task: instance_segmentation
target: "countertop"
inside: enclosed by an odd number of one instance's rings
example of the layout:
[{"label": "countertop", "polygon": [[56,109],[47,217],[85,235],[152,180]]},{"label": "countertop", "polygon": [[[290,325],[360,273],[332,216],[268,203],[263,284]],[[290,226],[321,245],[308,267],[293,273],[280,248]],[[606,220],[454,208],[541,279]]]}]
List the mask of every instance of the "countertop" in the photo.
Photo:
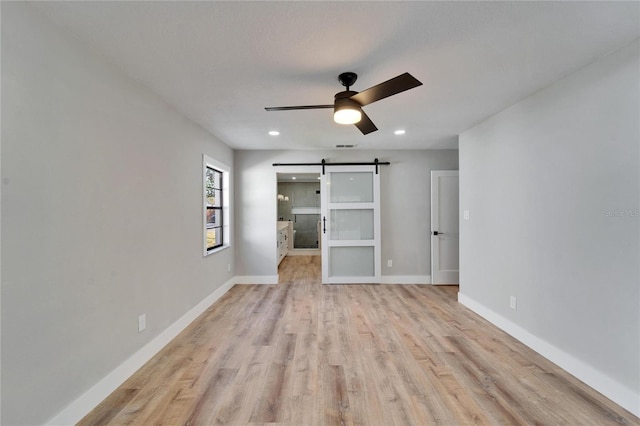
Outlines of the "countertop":
[{"label": "countertop", "polygon": [[277,230],[279,231],[288,228],[290,222],[288,221],[278,221],[277,224]]}]

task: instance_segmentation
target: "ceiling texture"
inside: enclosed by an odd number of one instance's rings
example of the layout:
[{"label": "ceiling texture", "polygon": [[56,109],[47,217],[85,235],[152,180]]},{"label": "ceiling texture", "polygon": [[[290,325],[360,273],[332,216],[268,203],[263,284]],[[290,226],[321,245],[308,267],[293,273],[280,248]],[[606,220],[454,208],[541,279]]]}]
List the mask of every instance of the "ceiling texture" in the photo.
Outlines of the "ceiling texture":
[{"label": "ceiling texture", "polygon": [[[269,2],[153,2],[32,2],[33,7],[86,43],[93,50],[234,149],[332,149],[338,144],[356,144],[358,149],[436,149],[457,148],[457,135],[518,101],[640,37],[640,2],[397,2]],[[360,91],[408,71],[424,85],[363,108],[380,130],[365,136],[352,125],[334,124],[331,109],[298,111],[266,112],[263,107],[333,103],[333,95],[343,89],[336,77],[347,70],[360,76],[351,90]],[[406,129],[404,136],[393,135],[396,129]],[[280,136],[269,136],[269,130],[279,130]]]}]

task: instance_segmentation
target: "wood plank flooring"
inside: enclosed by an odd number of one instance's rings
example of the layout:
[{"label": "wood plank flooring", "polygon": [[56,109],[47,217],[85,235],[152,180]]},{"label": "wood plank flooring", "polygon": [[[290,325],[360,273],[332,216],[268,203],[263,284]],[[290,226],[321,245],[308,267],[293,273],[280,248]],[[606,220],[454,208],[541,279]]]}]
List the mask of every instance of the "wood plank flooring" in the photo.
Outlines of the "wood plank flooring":
[{"label": "wood plank flooring", "polygon": [[237,285],[81,421],[81,425],[125,424],[210,425],[471,425],[640,425],[640,420],[457,303],[457,288],[420,285],[320,285],[320,257],[295,256],[285,258],[280,267],[281,282],[277,285]]}]

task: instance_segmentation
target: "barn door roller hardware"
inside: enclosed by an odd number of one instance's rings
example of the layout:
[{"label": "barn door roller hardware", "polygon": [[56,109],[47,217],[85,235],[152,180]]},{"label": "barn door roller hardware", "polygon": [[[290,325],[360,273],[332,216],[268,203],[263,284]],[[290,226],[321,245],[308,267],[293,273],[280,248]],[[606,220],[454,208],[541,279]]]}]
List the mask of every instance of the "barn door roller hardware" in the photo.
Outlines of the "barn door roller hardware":
[{"label": "barn door roller hardware", "polygon": [[320,163],[273,163],[273,167],[282,166],[321,166],[323,176],[325,173],[325,166],[347,166],[370,165],[376,165],[375,171],[378,175],[378,167],[384,165],[390,165],[390,162],[380,162],[376,157],[373,162],[345,162],[329,163],[323,158]]}]

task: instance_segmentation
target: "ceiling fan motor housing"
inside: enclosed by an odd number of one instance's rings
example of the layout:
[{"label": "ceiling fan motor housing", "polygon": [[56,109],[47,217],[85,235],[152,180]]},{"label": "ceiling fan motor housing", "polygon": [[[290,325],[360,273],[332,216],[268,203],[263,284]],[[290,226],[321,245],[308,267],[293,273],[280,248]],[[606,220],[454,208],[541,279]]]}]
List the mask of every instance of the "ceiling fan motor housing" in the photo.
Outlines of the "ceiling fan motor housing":
[{"label": "ceiling fan motor housing", "polygon": [[336,94],[335,96],[334,109],[334,113],[340,110],[345,109],[360,109],[361,105],[350,97],[358,93],[354,91],[343,91]]},{"label": "ceiling fan motor housing", "polygon": [[[358,93],[359,92],[354,91],[346,90],[348,91],[343,91],[336,94],[335,94],[334,98],[336,103],[340,100],[344,99],[348,99],[354,95]],[[361,105],[355,101],[353,100],[351,101],[355,102],[360,108]]]}]

